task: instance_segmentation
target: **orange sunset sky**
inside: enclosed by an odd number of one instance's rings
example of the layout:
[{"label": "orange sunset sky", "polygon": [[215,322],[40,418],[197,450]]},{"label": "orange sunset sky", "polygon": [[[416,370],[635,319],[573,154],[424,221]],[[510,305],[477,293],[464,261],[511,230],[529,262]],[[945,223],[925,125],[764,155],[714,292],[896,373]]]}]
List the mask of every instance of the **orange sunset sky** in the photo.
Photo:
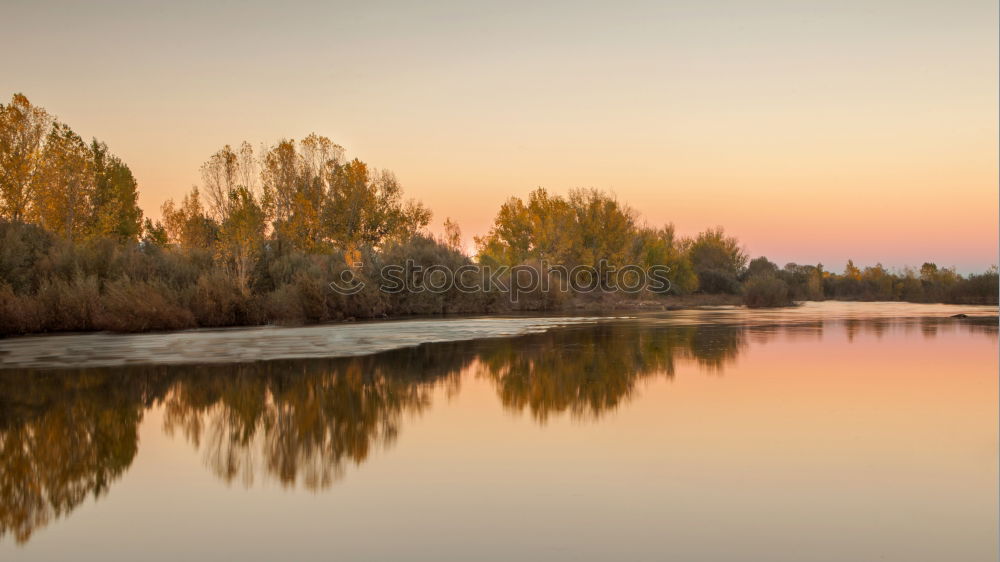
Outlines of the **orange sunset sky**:
[{"label": "orange sunset sky", "polygon": [[63,2],[6,0],[0,11],[7,55],[0,64],[0,96],[22,92],[87,137],[101,138],[130,165],[140,183],[140,206],[154,219],[164,198],[178,198],[200,180],[199,165],[224,144],[267,143],[315,132],[329,137],[366,162],[395,171],[406,192],[434,210],[434,231],[447,216],[458,221],[467,239],[486,231],[501,201],[542,186],[560,194],[575,186],[612,190],[652,224],[673,222],[682,235],[720,224],[743,241],[752,255],[841,269],[847,259],[896,267],[928,260],[974,272],[998,262],[998,16],[995,1],[694,1],[616,3],[306,2]]}]

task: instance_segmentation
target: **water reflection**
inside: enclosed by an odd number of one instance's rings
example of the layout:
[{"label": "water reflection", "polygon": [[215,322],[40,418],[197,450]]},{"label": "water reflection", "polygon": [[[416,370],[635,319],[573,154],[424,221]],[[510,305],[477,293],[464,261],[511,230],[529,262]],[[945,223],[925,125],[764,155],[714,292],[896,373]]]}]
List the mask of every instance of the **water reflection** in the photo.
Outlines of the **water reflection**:
[{"label": "water reflection", "polygon": [[597,418],[629,398],[640,380],[652,376],[673,377],[679,360],[693,360],[708,371],[719,371],[744,348],[747,329],[730,326],[679,326],[666,329],[654,325],[638,323],[603,325],[586,329],[566,329],[514,340],[499,342],[482,342],[478,354],[485,375],[493,379],[501,402],[509,409],[517,411],[528,410],[537,421],[544,422],[550,415],[566,412],[578,417]]},{"label": "water reflection", "polygon": [[138,449],[137,429],[151,394],[148,380],[133,373],[84,373],[32,374],[31,384],[25,384],[25,376],[13,373],[4,373],[0,378],[0,537],[9,533],[19,542],[27,541],[34,530],[71,511],[89,496],[99,497],[108,491],[109,487],[130,465]]},{"label": "water reflection", "polygon": [[[458,393],[464,372],[490,380],[501,403],[510,411],[527,413],[540,424],[561,413],[592,421],[628,402],[642,382],[652,377],[673,377],[681,364],[689,363],[704,373],[721,374],[748,346],[777,336],[820,338],[826,326],[818,323],[789,326],[663,325],[651,320],[572,327],[514,338],[435,344],[361,357],[329,360],[279,361],[234,365],[135,367],[48,372],[0,371],[0,537],[9,535],[23,544],[33,532],[78,507],[89,495],[99,499],[131,464],[138,450],[138,428],[147,409],[155,405],[164,407],[164,432],[184,438],[203,455],[205,465],[223,481],[248,486],[261,479],[320,491],[336,482],[348,464],[363,464],[376,449],[389,446],[397,439],[408,416],[417,415],[431,406],[431,391],[440,384]],[[860,333],[884,334],[888,329],[919,330],[928,338],[943,330],[965,330],[996,334],[996,324],[958,324],[950,321],[874,322],[847,320],[840,326],[851,338]]]},{"label": "water reflection", "polygon": [[194,446],[203,449],[207,465],[223,480],[252,484],[259,470],[286,486],[300,482],[308,489],[323,489],[337,479],[347,461],[361,464],[374,448],[391,444],[399,433],[403,413],[417,413],[429,405],[429,383],[456,375],[469,360],[457,354],[453,343],[374,356],[330,361],[259,363],[239,366],[203,368],[193,373],[188,370],[181,372],[165,397],[165,431],[169,434],[183,434]]}]

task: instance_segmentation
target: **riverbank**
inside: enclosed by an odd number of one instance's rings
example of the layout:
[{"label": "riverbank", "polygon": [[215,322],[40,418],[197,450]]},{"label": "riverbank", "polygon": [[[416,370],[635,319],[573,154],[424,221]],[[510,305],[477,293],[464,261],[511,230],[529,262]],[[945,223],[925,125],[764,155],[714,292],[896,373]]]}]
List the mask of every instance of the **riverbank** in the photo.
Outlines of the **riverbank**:
[{"label": "riverbank", "polygon": [[687,307],[668,310],[649,307],[601,312],[557,311],[487,315],[438,315],[292,326],[251,326],[126,334],[105,332],[32,335],[0,339],[0,369],[74,369],[90,367],[173,365],[239,364],[279,360],[321,359],[362,356],[426,344],[518,337],[570,326],[600,325],[689,329],[693,326],[743,328],[837,324],[868,325],[877,330],[899,322],[927,332],[958,326],[989,331],[997,331],[997,309],[993,307],[878,302],[872,303],[831,301],[802,303],[794,307],[763,309],[717,305],[717,299],[686,299]]},{"label": "riverbank", "polygon": [[705,294],[634,297],[615,294],[593,294],[559,295],[555,298],[512,301],[500,297],[470,301],[427,303],[433,306],[391,306],[383,302],[373,303],[370,295],[361,295],[356,300],[344,295],[315,295],[309,303],[315,312],[306,312],[302,302],[271,308],[231,294],[224,300],[218,291],[211,295],[211,287],[200,287],[186,307],[169,302],[156,292],[115,292],[100,294],[96,288],[82,287],[82,292],[69,299],[64,296],[74,292],[65,289],[54,298],[45,300],[31,299],[0,290],[0,337],[49,334],[102,332],[117,333],[165,332],[203,328],[224,328],[269,326],[303,326],[355,321],[479,315],[539,314],[608,314],[632,311],[667,311],[720,306],[740,306],[743,300],[739,295]]},{"label": "riverbank", "polygon": [[[750,308],[745,306],[741,295],[712,294],[672,295],[641,298],[627,298],[612,294],[599,295],[587,294],[573,296],[560,301],[554,306],[530,306],[523,302],[519,305],[437,312],[422,312],[406,314],[361,314],[308,321],[297,318],[250,322],[219,323],[204,325],[191,321],[178,325],[157,323],[155,319],[156,309],[141,311],[131,318],[118,318],[111,322],[100,322],[109,312],[105,310],[92,311],[90,318],[98,320],[86,328],[56,330],[8,331],[0,333],[0,339],[22,336],[101,333],[113,334],[186,332],[199,329],[285,327],[304,327],[368,322],[419,320],[455,320],[472,317],[553,317],[559,315],[570,317],[597,316],[619,316],[623,314],[651,314],[701,310],[722,312],[740,310],[745,314],[760,313],[783,316],[792,310],[809,315],[812,308],[835,306],[864,309],[870,306],[915,307],[944,307],[925,310],[934,310],[933,317],[948,318],[957,314],[953,321],[979,325],[997,324],[996,304],[978,304],[909,303],[898,301],[860,301],[852,299],[826,299],[822,301],[798,301],[788,306],[764,308]],[[913,315],[913,310],[900,308],[896,313],[909,317]]]}]

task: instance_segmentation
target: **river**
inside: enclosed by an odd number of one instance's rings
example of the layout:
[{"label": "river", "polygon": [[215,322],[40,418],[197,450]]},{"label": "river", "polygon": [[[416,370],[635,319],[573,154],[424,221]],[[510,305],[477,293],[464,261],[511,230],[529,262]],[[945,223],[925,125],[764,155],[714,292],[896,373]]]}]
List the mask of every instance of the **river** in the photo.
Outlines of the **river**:
[{"label": "river", "polygon": [[824,302],[789,309],[753,310],[732,307],[600,317],[568,316],[425,319],[287,328],[277,327],[133,335],[87,334],[0,339],[0,560],[509,560],[988,561],[998,556],[998,334],[995,307]]}]

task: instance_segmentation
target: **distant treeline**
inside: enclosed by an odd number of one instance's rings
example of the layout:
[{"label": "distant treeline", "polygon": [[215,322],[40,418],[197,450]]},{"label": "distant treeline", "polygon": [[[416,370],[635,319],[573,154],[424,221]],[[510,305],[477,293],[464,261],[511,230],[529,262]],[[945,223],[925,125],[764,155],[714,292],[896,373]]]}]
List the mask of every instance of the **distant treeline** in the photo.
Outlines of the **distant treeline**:
[{"label": "distant treeline", "polygon": [[[489,233],[476,239],[477,256],[465,255],[458,226],[448,218],[441,238],[426,233],[432,213],[418,202],[404,200],[399,184],[391,172],[373,169],[324,137],[315,135],[256,148],[247,143],[221,148],[202,165],[202,184],[179,200],[163,203],[160,222],[145,218],[137,205],[137,182],[127,165],[98,140],[88,142],[19,93],[0,109],[0,334],[108,329],[126,331],[279,323],[296,323],[415,314],[496,312],[561,308],[570,305],[620,303],[620,299],[659,299],[667,295],[654,293],[604,295],[539,292],[514,302],[496,290],[386,293],[378,290],[383,265],[413,264],[444,267],[527,266],[544,273],[544,264],[575,266],[668,266],[673,295],[722,294],[741,296],[748,306],[783,306],[798,300],[838,299],[970,303],[997,303],[998,270],[967,276],[927,263],[918,270],[888,271],[880,265],[859,269],[850,262],[842,274],[829,273],[820,265],[776,265],[761,257],[751,260],[738,240],[716,227],[691,238],[676,236],[673,226],[647,227],[635,211],[603,191],[579,189],[563,197],[538,188],[525,200],[513,197],[503,204]],[[354,295],[337,294],[327,284],[349,272],[366,287]]]}]

